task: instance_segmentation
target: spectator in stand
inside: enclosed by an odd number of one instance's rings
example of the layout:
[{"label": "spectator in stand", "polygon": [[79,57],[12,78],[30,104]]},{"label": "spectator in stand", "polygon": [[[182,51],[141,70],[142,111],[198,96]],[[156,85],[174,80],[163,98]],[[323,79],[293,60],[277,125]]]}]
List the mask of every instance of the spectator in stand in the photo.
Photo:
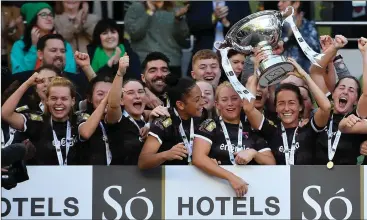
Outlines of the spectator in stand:
[{"label": "spectator in stand", "polygon": [[[279,1],[278,6],[279,11],[285,11],[288,6],[292,6],[294,9],[294,21],[298,28],[301,34],[304,38],[307,44],[316,52],[320,53],[319,39],[317,31],[315,25],[314,21],[307,20],[304,16],[305,15],[303,7],[303,2],[299,1],[291,1],[288,0],[284,1]],[[305,55],[298,44],[296,39],[293,34],[293,32],[288,23],[283,26],[282,37],[284,44],[284,55],[290,57],[294,58],[297,62],[297,63],[301,65],[302,69],[306,70],[310,69],[311,63]]]},{"label": "spectator in stand", "polygon": [[103,19],[98,22],[94,28],[93,37],[91,44],[87,46],[88,53],[91,61],[91,65],[95,73],[108,71],[114,74],[118,71],[118,62],[120,58],[124,56],[125,52],[129,54],[130,60],[130,65],[125,76],[127,79],[132,78],[136,79],[140,78],[141,71],[139,58],[136,53],[132,50],[128,41],[124,39],[123,32],[114,20],[110,19]]},{"label": "spectator in stand", "polygon": [[[19,40],[15,42],[11,51],[11,56],[12,74],[36,69],[40,67],[41,61],[37,56],[37,50],[36,46],[38,42],[41,37],[51,33],[55,33],[54,26],[54,14],[51,6],[46,3],[25,3],[21,9],[21,13],[27,24],[24,32],[24,36]],[[76,73],[76,66],[71,45],[66,42],[65,44],[66,52],[66,56],[65,71],[72,73]]]},{"label": "spectator in stand", "polygon": [[[88,80],[86,78],[84,74],[76,74],[65,71],[65,67],[66,59],[66,53],[65,48],[67,44],[63,38],[60,34],[49,34],[44,36],[39,39],[37,45],[38,55],[40,62],[40,66],[49,65],[53,65],[61,71],[62,75],[68,78],[72,81],[77,85],[77,89],[78,95],[84,97],[86,90]],[[21,82],[25,82],[28,78],[32,76],[34,72],[33,70],[27,70],[29,71],[20,72],[11,76],[13,80],[18,80]]]},{"label": "spectator in stand", "polygon": [[6,66],[10,68],[10,57],[9,55],[13,45],[15,41],[19,40],[21,36],[22,36],[24,31],[24,27],[23,20],[20,14],[20,8],[15,6],[12,6],[2,5],[1,10],[2,11],[1,18],[1,29],[2,27],[1,34],[1,46],[2,52],[1,50],[2,60],[2,67]]},{"label": "spectator in stand", "polygon": [[71,43],[74,52],[79,51],[85,53],[87,52],[87,45],[91,42],[94,28],[99,19],[95,14],[89,14],[89,6],[87,2],[73,1],[60,1],[56,2],[56,6],[55,10],[56,14],[55,19],[55,28],[67,41]]},{"label": "spectator in stand", "polygon": [[[247,16],[251,13],[249,3],[248,1],[194,1],[190,2],[190,6],[187,15],[187,20],[190,30],[190,32],[194,35],[196,39],[192,53],[195,54],[197,51],[205,49],[213,49],[214,41],[222,41],[230,28],[238,21]],[[188,76],[191,71],[191,62],[188,69]]]},{"label": "spectator in stand", "polygon": [[175,8],[175,1],[155,1],[149,0],[144,2],[136,2],[131,5],[128,10],[125,17],[125,25],[127,33],[130,35],[132,47],[137,53],[142,61],[149,53],[156,51],[161,52],[170,57],[171,64],[170,69],[171,73],[181,77],[181,49],[186,46],[186,39],[189,35],[189,29],[186,20],[185,15],[188,9],[189,5],[178,9]]}]

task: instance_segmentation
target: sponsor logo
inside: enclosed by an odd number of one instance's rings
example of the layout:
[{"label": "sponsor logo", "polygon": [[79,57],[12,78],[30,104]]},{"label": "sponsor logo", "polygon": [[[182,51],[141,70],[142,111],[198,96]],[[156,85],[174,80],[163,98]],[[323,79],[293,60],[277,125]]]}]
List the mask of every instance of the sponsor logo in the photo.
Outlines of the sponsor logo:
[{"label": "sponsor logo", "polygon": [[[235,197],[217,197],[213,198],[209,197],[202,197],[198,198],[190,197],[178,197],[178,216],[186,215],[193,216],[194,214],[194,208],[196,213],[202,216],[207,216],[212,214],[214,210],[220,210],[220,215],[225,216],[225,215],[236,216],[250,215],[251,216],[262,216],[265,214],[269,216],[275,216],[279,214],[280,210],[279,204],[280,200],[276,197],[269,197],[264,200],[266,208],[260,208],[256,207],[255,202],[255,197],[243,197],[239,198]],[[229,204],[233,204],[231,208],[226,208]]]},{"label": "sponsor logo", "polygon": [[162,177],[160,168],[149,170],[145,172],[141,171],[135,166],[128,166],[110,167],[96,166],[93,170],[93,219],[162,219],[162,188],[161,179]]},{"label": "sponsor logo", "polygon": [[358,166],[336,166],[331,170],[327,169],[326,166],[304,166],[300,167],[294,166],[291,167],[291,218],[294,219],[341,219],[361,219],[360,212],[360,174]]},{"label": "sponsor logo", "polygon": [[[19,211],[17,213],[19,217],[26,216],[37,217],[46,217],[44,216],[50,217],[65,216],[72,217],[77,216],[79,212],[79,208],[78,206],[79,202],[77,198],[73,197],[69,197],[65,199],[63,203],[63,207],[60,207],[58,202],[54,201],[54,198],[36,197],[29,198],[25,197],[20,197],[9,199],[3,197],[1,198],[2,206],[2,210],[1,217],[6,217],[10,214],[12,209]],[[57,203],[59,205],[54,205]]]}]

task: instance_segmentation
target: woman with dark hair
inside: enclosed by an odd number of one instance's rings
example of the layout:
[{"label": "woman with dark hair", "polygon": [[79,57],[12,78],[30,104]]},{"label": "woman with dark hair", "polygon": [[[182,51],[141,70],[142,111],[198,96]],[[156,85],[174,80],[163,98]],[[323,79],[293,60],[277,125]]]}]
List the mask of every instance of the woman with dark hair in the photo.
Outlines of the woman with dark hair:
[{"label": "woman with dark hair", "polygon": [[108,132],[111,144],[112,160],[112,165],[137,165],[139,156],[149,129],[149,123],[146,123],[146,120],[152,121],[154,117],[161,115],[169,116],[169,114],[163,106],[159,106],[152,110],[149,115],[144,114],[144,111],[147,100],[146,94],[143,86],[141,82],[137,80],[123,80],[124,75],[129,64],[129,56],[126,55],[119,59],[119,69],[115,77],[109,96],[109,104],[107,110],[106,120],[108,124]]},{"label": "woman with dark hair", "polygon": [[96,75],[90,82],[87,94],[87,109],[81,113],[81,117],[79,117],[77,123],[81,140],[81,145],[80,164],[89,165],[110,165],[112,158],[110,148],[109,139],[107,133],[107,126],[105,120],[107,103],[108,99],[108,94],[112,86],[112,76],[106,75]]},{"label": "woman with dark hair", "polygon": [[104,19],[99,21],[96,25],[94,29],[93,36],[91,44],[87,46],[88,53],[90,57],[92,69],[96,72],[105,72],[116,73],[118,69],[118,63],[120,58],[124,56],[125,52],[128,53],[131,58],[130,66],[127,70],[126,78],[133,78],[137,79],[140,78],[141,69],[140,68],[140,63],[139,59],[135,53],[131,50],[130,45],[127,40],[124,39],[123,32],[119,26],[114,20],[110,19]]},{"label": "woman with dark hair", "polygon": [[68,79],[61,77],[57,77],[53,79],[47,88],[46,95],[45,114],[33,113],[27,113],[21,114],[14,111],[20,99],[26,90],[39,82],[38,73],[34,73],[27,81],[20,86],[4,104],[2,110],[2,117],[12,128],[25,132],[25,134],[36,147],[37,151],[36,156],[37,165],[62,165],[78,164],[79,150],[77,146],[79,133],[76,124],[78,115],[73,112],[73,106],[75,102],[76,91],[74,86]]},{"label": "woman with dark hair", "polygon": [[185,15],[188,9],[189,5],[187,5],[181,8],[176,8],[175,1],[154,1],[150,0],[142,2],[134,2],[128,9],[124,20],[127,33],[128,33],[131,39],[131,43],[132,47],[142,61],[146,56],[152,52],[161,52],[170,58],[170,69],[171,73],[179,77],[181,76],[181,60],[182,54],[181,49],[187,45],[186,39],[189,35],[189,29],[186,20]]},{"label": "woman with dark hair", "polygon": [[[358,162],[356,158],[359,156],[359,147],[365,139],[365,135],[352,132],[349,132],[343,128],[343,119],[355,116],[362,118],[366,117],[366,105],[362,103],[365,96],[361,96],[361,88],[358,79],[350,75],[340,77],[337,83],[335,85],[335,76],[330,76],[330,74],[336,74],[332,71],[325,75],[324,68],[319,68],[312,64],[311,69],[311,74],[316,75],[321,75],[321,77],[315,77],[320,88],[324,88],[326,84],[331,93],[329,97],[333,104],[333,110],[328,119],[327,129],[318,136],[316,151],[316,159],[315,163],[318,165],[323,165],[327,164],[328,168],[332,168],[334,164],[341,165],[354,165]],[[324,67],[336,56],[337,50],[343,47],[348,42],[346,38],[340,35],[336,35],[334,41],[330,39],[331,43],[326,50],[323,57],[320,62],[322,67]],[[363,56],[366,47],[361,38],[358,44]],[[341,130],[337,129],[341,126]]]},{"label": "woman with dark hair", "polygon": [[[275,105],[277,114],[281,121],[279,124],[272,123],[265,118],[263,114],[254,107],[254,101],[249,102],[245,99],[243,107],[245,112],[252,127],[260,131],[260,134],[267,140],[268,144],[272,149],[277,164],[282,165],[310,165],[314,163],[313,155],[315,143],[319,133],[322,132],[327,123],[330,113],[331,105],[329,101],[323,93],[310,77],[293,58],[289,58],[289,60],[296,68],[293,74],[303,79],[311,90],[319,107],[310,121],[310,122],[302,127],[299,126],[301,117],[303,116],[304,107],[302,95],[298,87],[292,84],[285,83],[280,85],[277,89],[275,95]],[[254,92],[257,84],[257,77],[253,76],[249,80],[247,88]]]},{"label": "woman with dark hair", "polygon": [[[12,48],[11,52],[11,56],[12,74],[31,70],[39,68],[40,62],[37,58],[37,45],[39,38],[50,33],[54,33],[54,14],[52,8],[46,3],[26,3],[21,7],[21,12],[27,23],[22,39],[15,42]],[[72,48],[70,44],[66,42],[66,64],[64,70],[67,72],[76,73],[76,65],[74,59],[73,52]]]},{"label": "woman with dark hair", "polygon": [[[227,57],[229,60],[233,70],[237,77],[240,82],[242,78],[242,74],[245,68],[246,61],[246,57],[245,54],[242,53],[232,49],[228,51]],[[221,73],[220,83],[221,83],[228,80],[226,75],[222,67],[221,66],[221,70],[222,74]],[[221,56],[219,52],[219,50],[217,53],[220,59],[218,60],[221,60]]]},{"label": "woman with dark hair", "polygon": [[140,169],[147,169],[156,167],[162,165],[186,165],[191,163],[192,149],[194,137],[194,128],[200,124],[204,104],[199,86],[197,86],[195,81],[190,78],[178,78],[172,74],[169,74],[166,78],[167,92],[170,103],[169,113],[170,117],[165,116],[157,118],[153,121],[146,141],[140,155],[138,165]]}]

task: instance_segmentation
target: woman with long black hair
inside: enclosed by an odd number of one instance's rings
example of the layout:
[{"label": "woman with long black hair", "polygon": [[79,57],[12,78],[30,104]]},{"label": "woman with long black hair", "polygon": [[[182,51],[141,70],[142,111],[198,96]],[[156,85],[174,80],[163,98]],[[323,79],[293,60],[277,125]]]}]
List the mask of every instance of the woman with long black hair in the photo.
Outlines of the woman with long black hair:
[{"label": "woman with long black hair", "polygon": [[169,111],[170,117],[165,116],[157,118],[152,122],[150,131],[139,158],[138,166],[142,169],[147,169],[156,167],[160,165],[186,165],[192,163],[192,149],[194,137],[194,128],[199,125],[201,118],[204,104],[201,91],[194,80],[187,78],[178,78],[172,74],[170,74],[166,77],[167,91],[168,97],[170,101],[170,107]]}]

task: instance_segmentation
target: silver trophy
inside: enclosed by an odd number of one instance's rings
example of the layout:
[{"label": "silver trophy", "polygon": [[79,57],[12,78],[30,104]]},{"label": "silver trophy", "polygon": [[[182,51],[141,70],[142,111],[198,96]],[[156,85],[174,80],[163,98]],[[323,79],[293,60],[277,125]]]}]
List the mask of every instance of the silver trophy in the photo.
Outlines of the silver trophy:
[{"label": "silver trophy", "polygon": [[[289,23],[295,37],[303,51],[310,61],[314,64],[319,66],[316,61],[316,59],[320,59],[324,54],[319,54],[312,50],[303,38],[293,20],[294,9],[290,6],[283,12],[272,10],[261,11],[250,15],[237,22],[228,32],[225,38],[224,42],[215,42],[215,48],[221,52],[222,58],[222,66],[224,60],[222,55],[226,55],[229,49],[233,49],[247,55],[253,54],[254,47],[268,55],[267,59],[261,61],[258,72],[260,85],[266,87],[278,83],[287,77],[287,73],[291,72],[295,69],[292,64],[288,62],[286,57],[273,54],[273,49],[277,46],[280,39],[284,22]],[[290,9],[293,12],[285,19],[282,18]],[[228,77],[231,74],[227,74]]]}]

